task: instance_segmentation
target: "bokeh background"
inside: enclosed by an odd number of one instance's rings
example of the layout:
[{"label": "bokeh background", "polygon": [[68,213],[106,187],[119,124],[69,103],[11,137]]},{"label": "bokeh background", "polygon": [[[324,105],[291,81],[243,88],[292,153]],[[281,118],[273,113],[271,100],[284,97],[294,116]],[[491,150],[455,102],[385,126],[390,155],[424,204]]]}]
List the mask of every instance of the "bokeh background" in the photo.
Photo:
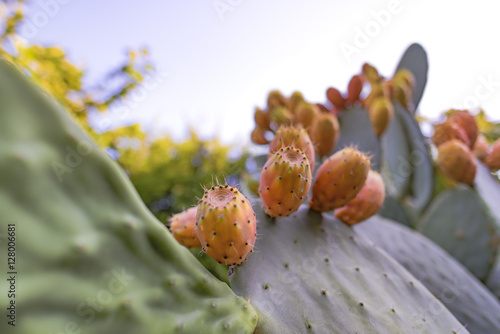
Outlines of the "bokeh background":
[{"label": "bokeh background", "polygon": [[254,126],[253,115],[255,107],[264,107],[268,91],[278,89],[288,96],[297,89],[311,102],[324,102],[326,89],[333,86],[343,91],[352,75],[359,73],[363,63],[369,61],[384,75],[391,76],[402,53],[412,42],[420,43],[427,51],[430,63],[428,82],[418,113],[424,120],[437,121],[442,112],[450,108],[470,108],[474,114],[482,108],[491,121],[500,121],[500,47],[497,41],[500,4],[494,1],[428,1],[424,0],[342,1],[315,0],[305,1],[224,0],[160,1],[35,0],[5,1],[0,2],[0,53],[15,60],[66,107],[109,154],[124,167],[146,204],[161,219],[195,204],[202,185],[207,185],[216,177],[235,183],[243,182],[248,165],[247,158],[257,150],[250,142],[250,133]]}]

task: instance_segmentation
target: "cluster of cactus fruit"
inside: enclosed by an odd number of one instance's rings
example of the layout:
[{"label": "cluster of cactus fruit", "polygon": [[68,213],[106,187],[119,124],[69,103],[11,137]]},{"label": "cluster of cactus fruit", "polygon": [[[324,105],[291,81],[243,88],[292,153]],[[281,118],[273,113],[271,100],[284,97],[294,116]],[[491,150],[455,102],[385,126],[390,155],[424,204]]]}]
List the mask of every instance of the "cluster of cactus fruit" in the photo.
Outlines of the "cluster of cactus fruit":
[{"label": "cluster of cactus fruit", "polygon": [[[309,103],[297,92],[286,98],[278,91],[270,92],[266,110],[256,109],[253,142],[270,148],[263,156],[253,158],[259,169],[248,173],[259,185],[253,189],[245,179],[240,188],[224,183],[207,187],[195,207],[170,217],[170,230],[154,218],[141,201],[124,172],[82,132],[71,118],[13,66],[0,59],[0,211],[6,221],[17,223],[22,235],[17,255],[18,271],[26,277],[19,281],[21,319],[15,329],[23,333],[55,332],[190,333],[500,333],[500,206],[500,183],[492,173],[500,168],[500,143],[482,135],[474,117],[467,111],[448,111],[444,122],[435,126],[433,138],[424,137],[414,115],[426,83],[427,57],[420,45],[412,45],[405,53],[394,76],[386,81],[373,66],[365,64],[361,73],[351,78],[346,95],[328,88],[326,103]],[[53,162],[68,161],[68,148],[84,144],[92,146],[92,151],[60,181],[53,173]],[[2,322],[0,332],[10,333],[12,329]],[[0,308],[9,308],[9,302],[2,298]],[[363,84],[372,86],[365,97]],[[0,283],[0,290],[7,291],[6,281]]]}]

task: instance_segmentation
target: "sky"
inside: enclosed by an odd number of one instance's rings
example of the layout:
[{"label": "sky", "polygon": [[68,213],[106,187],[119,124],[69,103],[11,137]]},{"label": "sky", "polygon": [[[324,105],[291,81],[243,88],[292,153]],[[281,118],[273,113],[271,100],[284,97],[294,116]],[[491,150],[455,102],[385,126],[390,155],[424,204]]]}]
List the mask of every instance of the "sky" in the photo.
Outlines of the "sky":
[{"label": "sky", "polygon": [[[311,0],[306,1],[264,0],[151,0],[147,1],[117,0],[30,0],[27,24],[21,34],[30,42],[64,47],[73,62],[87,71],[86,82],[91,84],[110,69],[125,61],[125,51],[132,48],[147,47],[158,71],[135,97],[121,102],[126,107],[104,116],[115,126],[139,122],[147,132],[157,136],[168,134],[179,141],[187,135],[191,126],[204,138],[219,138],[226,144],[247,144],[254,125],[253,114],[255,106],[264,108],[268,91],[278,89],[287,96],[298,89],[310,102],[324,102],[326,89],[332,86],[344,91],[352,75],[358,74],[364,61],[371,63],[385,76],[391,77],[404,50],[412,43],[418,42],[426,49],[429,59],[428,83],[419,108],[420,115],[437,120],[442,112],[453,107],[482,107],[493,120],[500,120],[500,45],[498,41],[500,3],[496,1],[366,0],[353,1]],[[97,127],[104,118],[93,118]]]}]

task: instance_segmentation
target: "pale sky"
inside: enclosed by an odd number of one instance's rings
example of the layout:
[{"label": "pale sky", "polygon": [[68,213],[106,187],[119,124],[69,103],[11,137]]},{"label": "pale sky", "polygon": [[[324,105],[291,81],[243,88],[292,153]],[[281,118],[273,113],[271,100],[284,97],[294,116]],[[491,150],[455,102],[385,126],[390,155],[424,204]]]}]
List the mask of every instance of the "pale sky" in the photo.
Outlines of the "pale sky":
[{"label": "pale sky", "polygon": [[[139,121],[146,131],[156,134],[170,134],[179,140],[188,133],[189,126],[193,126],[206,138],[217,136],[226,143],[247,144],[254,125],[253,113],[255,106],[264,107],[269,90],[279,89],[287,95],[299,89],[310,102],[324,102],[326,88],[333,86],[344,91],[351,76],[359,72],[362,64],[367,61],[376,66],[383,75],[391,76],[404,50],[412,43],[418,42],[426,49],[429,59],[428,83],[419,108],[420,115],[436,119],[441,112],[450,108],[479,103],[493,119],[500,120],[500,45],[498,41],[500,30],[500,2],[481,0],[472,1],[388,0],[333,1],[323,0],[294,1],[276,0],[179,0],[122,1],[33,0],[28,17],[34,28],[25,34],[30,42],[64,46],[72,60],[89,71],[88,82],[92,82],[107,69],[117,66],[124,60],[124,50],[128,47],[147,46],[161,75],[134,101],[124,101],[125,112],[113,116],[114,126]],[[357,48],[357,53],[347,58],[340,47],[347,44]],[[362,44],[355,40],[359,32],[368,30],[370,35]],[[218,14],[214,3],[227,10]]]}]

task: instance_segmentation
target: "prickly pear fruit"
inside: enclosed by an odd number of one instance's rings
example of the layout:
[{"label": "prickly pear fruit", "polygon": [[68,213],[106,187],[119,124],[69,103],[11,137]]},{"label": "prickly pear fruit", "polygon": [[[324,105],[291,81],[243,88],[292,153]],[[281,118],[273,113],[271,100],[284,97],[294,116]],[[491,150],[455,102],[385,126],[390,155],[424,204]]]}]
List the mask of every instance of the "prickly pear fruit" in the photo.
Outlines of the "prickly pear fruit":
[{"label": "prickly pear fruit", "polygon": [[196,222],[196,230],[204,252],[220,263],[228,265],[242,264],[245,261],[253,249],[256,238],[256,219],[255,214],[251,205],[247,198],[236,188],[226,184],[214,186],[206,190],[203,196],[199,201]]},{"label": "prickly pear fruit", "polygon": [[380,174],[372,170],[370,170],[366,181],[363,187],[356,197],[341,208],[335,210],[334,215],[346,224],[351,225],[361,222],[378,212],[383,205],[385,198],[385,188],[383,180]]},{"label": "prickly pear fruit", "polygon": [[338,140],[339,136],[339,124],[336,116],[331,113],[319,113],[313,123],[309,132],[312,141],[315,146],[316,152],[320,158],[326,156],[330,155]]},{"label": "prickly pear fruit", "polygon": [[477,123],[475,118],[466,110],[450,110],[446,113],[448,113],[448,121],[455,123],[460,126],[464,129],[469,139],[469,148],[473,148],[475,144],[479,132]]},{"label": "prickly pear fruit", "polygon": [[348,98],[347,96],[346,102],[351,105],[359,99],[362,90],[363,84],[363,83],[359,75],[354,75],[351,79],[348,85]]},{"label": "prickly pear fruit", "polygon": [[181,244],[189,248],[201,248],[201,244],[197,235],[196,230],[196,221],[197,207],[193,207],[180,213],[174,215],[169,219],[170,225],[170,230],[175,239]]},{"label": "prickly pear fruit", "polygon": [[480,133],[479,134],[476,141],[476,142],[474,146],[473,152],[478,159],[482,161],[484,161],[488,154],[488,153],[490,146],[488,141],[484,135]]},{"label": "prickly pear fruit", "polygon": [[367,81],[372,85],[379,82],[381,78],[376,68],[368,63],[364,63],[362,67],[362,75],[366,81]]},{"label": "prickly pear fruit", "polygon": [[292,123],[293,117],[292,113],[285,107],[278,107],[273,109],[269,112],[271,121],[272,123],[273,121],[278,128],[281,125],[289,125]]},{"label": "prickly pear fruit", "polygon": [[256,108],[254,116],[255,122],[257,126],[258,127],[265,130],[270,130],[270,117],[269,113],[258,108]]},{"label": "prickly pear fruit", "polygon": [[297,124],[302,124],[302,126],[306,129],[310,127],[315,118],[318,113],[318,107],[310,103],[305,102],[301,102],[297,107],[295,111],[294,122]]},{"label": "prickly pear fruit", "polygon": [[485,159],[486,164],[491,170],[496,171],[500,169],[500,139],[498,139],[492,146],[491,150]]},{"label": "prickly pear fruit", "polygon": [[470,185],[473,185],[476,173],[476,164],[473,155],[468,146],[461,141],[456,139],[454,139],[441,144],[438,148],[438,163],[442,171],[449,177],[455,181]]},{"label": "prickly pear fruit", "polygon": [[380,97],[375,100],[370,106],[368,110],[371,121],[375,134],[379,137],[382,135],[392,119],[394,113],[393,106],[390,100],[384,97]]},{"label": "prickly pear fruit", "polygon": [[302,151],[292,146],[288,146],[280,149],[269,158],[262,170],[259,188],[259,192],[264,210],[267,214],[273,217],[278,217],[287,216],[296,211],[307,196],[312,182],[312,174],[308,159]]},{"label": "prickly pear fruit", "polygon": [[328,88],[326,93],[327,97],[328,100],[333,104],[336,109],[340,110],[344,110],[346,101],[338,89],[331,87],[329,88]]},{"label": "prickly pear fruit", "polygon": [[305,102],[303,95],[299,92],[294,92],[288,100],[286,105],[287,109],[291,111],[294,115],[296,110],[296,109],[301,103]]},{"label": "prickly pear fruit", "polygon": [[287,101],[283,94],[280,91],[276,90],[277,91],[272,91],[268,94],[267,105],[269,111],[271,111],[275,108],[285,107]]},{"label": "prickly pear fruit", "polygon": [[314,146],[307,132],[304,128],[300,127],[295,127],[281,126],[277,131],[274,138],[271,142],[269,148],[270,152],[268,158],[269,158],[276,152],[280,149],[284,147],[292,146],[299,149],[305,154],[308,159],[311,169],[314,170],[315,156]]},{"label": "prickly pear fruit", "polygon": [[316,175],[312,190],[312,197],[309,204],[312,210],[321,212],[330,211],[343,206],[356,197],[364,185],[370,169],[370,158],[366,155],[355,148],[351,147],[347,147],[337,152],[328,158],[318,169]]},{"label": "prickly pear fruit", "polygon": [[363,105],[367,107],[368,109],[374,102],[374,101],[380,98],[389,97],[390,95],[386,86],[380,83],[375,83],[371,84],[371,91],[363,102]]},{"label": "prickly pear fruit", "polygon": [[251,134],[251,139],[255,144],[262,145],[268,144],[269,142],[265,137],[265,130],[259,127],[253,130]]},{"label": "prickly pear fruit", "polygon": [[438,147],[445,142],[450,140],[455,139],[459,140],[463,142],[469,147],[470,142],[466,132],[463,128],[456,123],[445,121],[444,123],[438,124],[434,126],[434,133],[432,137],[432,140],[435,146]]},{"label": "prickly pear fruit", "polygon": [[411,87],[410,87],[405,84],[401,84],[396,83],[392,80],[387,80],[384,84],[386,90],[391,100],[394,100],[398,102],[403,106],[408,108],[412,107],[412,96],[413,92]]},{"label": "prickly pear fruit", "polygon": [[412,91],[415,86],[415,81],[416,83],[415,77],[411,71],[407,69],[401,69],[396,72],[396,73],[393,78],[393,82],[397,85],[401,86],[405,86],[411,89]]}]

